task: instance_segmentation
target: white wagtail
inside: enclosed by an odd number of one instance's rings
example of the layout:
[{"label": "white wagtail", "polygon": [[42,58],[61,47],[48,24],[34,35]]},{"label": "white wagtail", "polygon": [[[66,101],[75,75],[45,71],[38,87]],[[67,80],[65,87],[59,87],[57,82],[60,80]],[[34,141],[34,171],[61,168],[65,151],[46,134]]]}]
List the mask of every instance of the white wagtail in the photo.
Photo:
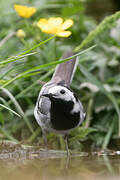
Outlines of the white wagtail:
[{"label": "white wagtail", "polygon": [[[73,77],[77,64],[77,58],[75,58],[71,60],[61,64],[57,65],[55,71],[51,80],[44,85],[41,89],[39,94],[34,112],[35,117],[42,130],[44,143],[47,145],[46,132],[53,132],[58,133],[64,135],[65,142],[66,144],[67,154],[69,154],[69,152],[67,138],[71,130],[72,130],[77,127],[81,124],[85,117],[85,115],[82,104],[75,94],[69,87]],[[65,54],[64,58],[66,58],[73,55],[73,53],[69,52]]]}]

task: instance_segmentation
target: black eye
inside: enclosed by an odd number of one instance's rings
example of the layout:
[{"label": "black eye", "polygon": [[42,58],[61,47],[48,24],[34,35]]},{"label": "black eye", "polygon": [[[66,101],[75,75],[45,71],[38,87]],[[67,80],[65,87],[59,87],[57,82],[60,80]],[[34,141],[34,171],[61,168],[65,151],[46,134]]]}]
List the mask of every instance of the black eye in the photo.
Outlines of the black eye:
[{"label": "black eye", "polygon": [[65,90],[63,88],[60,92],[61,94],[65,94]]}]

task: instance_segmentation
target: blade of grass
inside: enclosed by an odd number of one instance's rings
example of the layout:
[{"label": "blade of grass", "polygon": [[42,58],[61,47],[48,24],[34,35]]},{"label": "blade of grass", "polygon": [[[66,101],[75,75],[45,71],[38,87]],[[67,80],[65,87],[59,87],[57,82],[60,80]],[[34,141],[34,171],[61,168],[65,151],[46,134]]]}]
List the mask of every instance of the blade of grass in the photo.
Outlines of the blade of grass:
[{"label": "blade of grass", "polygon": [[[9,108],[10,108],[9,105],[9,104],[4,98],[0,97],[0,100],[2,103],[3,104]],[[9,112],[12,117],[13,117],[13,114],[10,110]],[[4,108],[0,108],[1,112],[3,109]]]},{"label": "blade of grass", "polygon": [[57,37],[55,36],[57,35],[53,36],[43,41],[29,49],[19,55],[20,56],[22,56],[28,53],[42,45],[54,38]]},{"label": "blade of grass", "polygon": [[18,113],[6,106],[2,104],[0,104],[0,106],[10,111],[14,114],[18,116],[19,117],[21,117]]},{"label": "blade of grass", "polygon": [[27,143],[29,143],[33,142],[35,138],[39,135],[41,131],[40,127],[38,127],[36,131],[31,135],[27,141]]},{"label": "blade of grass", "polygon": [[[36,81],[25,89],[15,96],[16,99],[18,99],[18,98],[23,96],[24,94],[25,96],[25,92],[26,93],[32,89],[35,88],[33,87],[37,85],[39,80],[43,80],[47,78],[47,77],[53,73],[54,69],[52,68],[51,70],[46,73],[46,74],[41,77]],[[8,103],[8,105],[13,101],[10,100],[6,103]],[[41,85],[40,84],[40,86],[41,86]]]},{"label": "blade of grass", "polygon": [[109,128],[107,133],[104,139],[104,141],[102,147],[104,149],[106,149],[109,143],[110,139],[111,138],[114,127],[115,123],[114,118],[113,121]]},{"label": "blade of grass", "polygon": [[11,100],[15,106],[19,113],[23,118],[27,125],[30,131],[33,133],[33,130],[31,125],[28,119],[25,115],[22,109],[19,104],[11,93],[5,88],[0,87],[1,90],[6,94],[7,94],[7,95]]},{"label": "blade of grass", "polygon": [[37,53],[38,52],[32,52],[34,53],[30,53],[25,55],[19,56],[20,55],[13,57],[11,57],[6,60],[1,61],[0,64],[1,66],[2,64],[2,66],[15,61],[25,58],[25,57],[33,55]]},{"label": "blade of grass", "polygon": [[15,57],[11,57],[6,60],[1,61],[0,64],[0,65],[4,65],[18,60],[23,59],[23,58],[37,53],[38,52],[29,53],[34,50],[40,46],[44,44],[54,38],[56,37],[54,36],[51,37],[43,41],[29,49]]},{"label": "blade of grass", "polygon": [[87,52],[96,47],[96,45],[93,46],[82,51],[74,55],[67,58],[51,62],[46,64],[40,65],[36,67],[30,69],[18,75],[10,80],[1,87],[5,87],[17,79],[20,78],[25,75],[32,72],[40,69],[43,68],[55,65],[65,62],[74,58],[75,57],[79,56]]},{"label": "blade of grass", "polygon": [[4,72],[4,73],[0,75],[0,79],[4,78],[4,76],[5,76],[14,70],[14,67],[10,68],[7,72]]},{"label": "blade of grass", "polygon": [[16,98],[18,98],[22,96],[30,90],[34,88],[35,85],[37,85],[39,80],[41,80],[41,81],[45,79],[50,75],[53,73],[54,69],[52,69],[49,71],[44,75],[32,84],[18,94],[17,93]]},{"label": "blade of grass", "polygon": [[[39,72],[32,72],[32,73],[27,74],[20,77],[20,78],[27,78],[27,77],[33,76],[38,74],[43,73],[39,71]],[[19,79],[19,78],[18,78]]]},{"label": "blade of grass", "polygon": [[10,140],[17,143],[20,142],[14,138],[14,137],[10,135],[8,131],[2,127],[0,127],[1,134],[2,133],[3,133],[5,137],[6,137]]}]

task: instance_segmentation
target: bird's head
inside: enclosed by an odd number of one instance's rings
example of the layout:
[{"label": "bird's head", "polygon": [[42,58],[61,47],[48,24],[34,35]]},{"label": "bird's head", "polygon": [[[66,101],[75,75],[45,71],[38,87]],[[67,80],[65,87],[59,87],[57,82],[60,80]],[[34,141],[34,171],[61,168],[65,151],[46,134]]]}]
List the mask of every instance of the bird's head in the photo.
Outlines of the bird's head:
[{"label": "bird's head", "polygon": [[59,99],[66,101],[74,101],[75,100],[74,93],[69,89],[66,87],[57,85],[53,87],[49,89],[49,90],[47,94],[44,94],[41,96],[48,97],[50,100]]}]

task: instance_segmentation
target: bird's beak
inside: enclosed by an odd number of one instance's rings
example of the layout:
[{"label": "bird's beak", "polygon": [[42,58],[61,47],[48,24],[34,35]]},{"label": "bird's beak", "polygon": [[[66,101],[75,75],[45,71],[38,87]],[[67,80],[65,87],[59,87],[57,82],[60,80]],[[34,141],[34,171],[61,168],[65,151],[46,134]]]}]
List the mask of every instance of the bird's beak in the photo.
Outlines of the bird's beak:
[{"label": "bird's beak", "polygon": [[47,97],[50,99],[54,97],[54,96],[56,96],[51,93],[47,94],[42,94],[42,96]]}]

